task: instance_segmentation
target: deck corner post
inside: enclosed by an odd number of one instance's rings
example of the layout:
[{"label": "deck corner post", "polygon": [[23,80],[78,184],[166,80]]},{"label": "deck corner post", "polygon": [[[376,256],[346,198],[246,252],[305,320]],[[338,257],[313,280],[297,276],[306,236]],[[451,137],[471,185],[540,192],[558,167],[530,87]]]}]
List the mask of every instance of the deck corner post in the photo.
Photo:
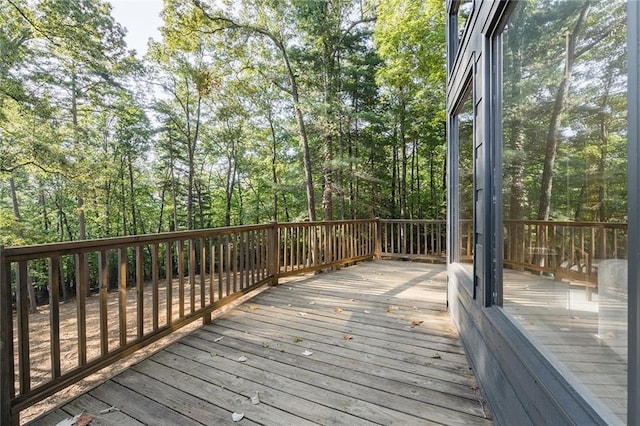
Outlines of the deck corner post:
[{"label": "deck corner post", "polygon": [[278,286],[279,264],[279,260],[280,244],[278,232],[278,223],[274,220],[268,230],[267,241],[267,273],[271,278],[271,286]]},{"label": "deck corner post", "polygon": [[18,423],[19,415],[13,415],[13,411],[11,405],[11,401],[15,394],[14,379],[13,332],[13,316],[12,301],[11,274],[10,265],[6,264],[4,246],[0,245],[0,424],[5,425],[12,425]]},{"label": "deck corner post", "polygon": [[376,217],[374,222],[375,228],[375,260],[381,260],[382,250],[382,232],[380,218]]}]

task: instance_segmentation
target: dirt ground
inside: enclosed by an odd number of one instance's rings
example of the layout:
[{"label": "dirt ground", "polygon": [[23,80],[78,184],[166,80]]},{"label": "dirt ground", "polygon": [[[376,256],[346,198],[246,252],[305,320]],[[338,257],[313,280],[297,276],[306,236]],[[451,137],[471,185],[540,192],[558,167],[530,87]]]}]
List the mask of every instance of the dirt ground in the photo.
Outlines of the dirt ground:
[{"label": "dirt ground", "polygon": [[[29,407],[21,412],[21,425],[28,422],[68,400],[94,387],[125,369],[129,366],[142,360],[202,325],[202,320],[197,320],[168,336],[138,351],[132,355],[92,375],[44,400]],[[31,389],[51,378],[50,335],[50,325],[49,305],[38,307],[38,313],[29,315],[31,373]],[[77,312],[76,299],[60,303],[60,338],[61,368],[63,373],[78,366],[78,349]],[[90,361],[100,355],[100,332],[99,297],[94,294],[86,299],[87,360]],[[116,291],[108,293],[108,337],[110,350],[119,346],[119,324],[118,293]],[[132,341],[137,336],[137,306],[136,287],[127,290],[127,340]],[[152,331],[152,300],[151,283],[146,283],[143,291],[144,325],[145,333]],[[187,283],[185,287],[185,314],[191,313],[190,293],[193,289],[195,302],[193,309],[200,307],[200,291],[198,282],[193,288]],[[159,326],[166,324],[166,285],[161,284],[159,290]],[[263,286],[215,312],[213,318],[221,315],[267,288]],[[176,320],[179,316],[178,303],[178,280],[173,280],[172,317]],[[14,317],[14,344],[17,344],[15,326],[16,322]],[[19,393],[17,374],[16,370],[16,389]],[[208,293],[204,301],[208,303]],[[205,288],[209,287],[207,280]]]}]

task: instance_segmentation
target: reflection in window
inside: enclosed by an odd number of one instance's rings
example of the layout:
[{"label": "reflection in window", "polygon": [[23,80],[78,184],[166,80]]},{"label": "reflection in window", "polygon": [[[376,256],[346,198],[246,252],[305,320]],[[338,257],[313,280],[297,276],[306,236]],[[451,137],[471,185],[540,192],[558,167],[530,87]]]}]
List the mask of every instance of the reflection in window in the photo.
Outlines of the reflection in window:
[{"label": "reflection in window", "polygon": [[506,310],[563,362],[563,368],[573,373],[622,420],[626,420],[627,319],[626,158],[627,133],[626,14],[623,0],[548,2],[538,1],[518,2],[503,35],[503,175],[504,259],[503,305]]},{"label": "reflection in window", "polygon": [[470,89],[457,116],[458,131],[458,228],[457,261],[468,263],[472,263],[473,247],[473,144],[473,104]]},{"label": "reflection in window", "polygon": [[472,12],[473,8],[473,0],[464,0],[460,2],[457,16],[458,22],[458,38],[461,39],[464,32],[468,23],[468,20]]}]

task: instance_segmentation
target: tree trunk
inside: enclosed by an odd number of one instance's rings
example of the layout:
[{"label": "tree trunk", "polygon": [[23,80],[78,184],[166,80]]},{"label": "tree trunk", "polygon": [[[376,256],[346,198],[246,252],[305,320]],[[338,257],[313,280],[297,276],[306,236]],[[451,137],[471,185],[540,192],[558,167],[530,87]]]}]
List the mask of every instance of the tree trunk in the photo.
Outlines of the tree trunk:
[{"label": "tree trunk", "polygon": [[271,165],[273,188],[273,221],[277,223],[278,217],[278,189],[277,166],[277,137],[273,121],[272,112],[270,108],[267,113],[267,118],[269,122],[271,133],[272,138],[271,155]]},{"label": "tree trunk", "polygon": [[406,142],[406,131],[405,126],[406,116],[406,106],[402,89],[401,88],[400,99],[400,139],[401,161],[401,174],[399,182],[400,186],[400,218],[402,219],[406,218],[407,208],[407,165]]},{"label": "tree trunk", "polygon": [[131,205],[132,223],[132,234],[137,236],[138,226],[138,221],[136,209],[135,204],[136,206],[135,188],[134,184],[133,167],[130,153],[127,154],[128,162],[128,170],[130,198]]},{"label": "tree trunk", "polygon": [[568,93],[574,64],[576,57],[576,43],[587,13],[590,4],[587,1],[579,16],[572,32],[567,34],[565,58],[565,71],[557,92],[554,104],[547,136],[541,188],[541,193],[538,212],[538,220],[549,220],[551,208],[551,199],[553,184],[553,173],[559,140],[557,134],[560,125],[565,103]]},{"label": "tree trunk", "polygon": [[[15,182],[13,175],[11,175],[9,179],[13,211],[15,218],[19,225],[16,231],[17,236],[22,239],[24,239],[24,235],[21,228],[22,224],[21,216],[18,203],[17,192]],[[37,313],[37,307],[34,287],[33,287],[31,275],[27,271],[27,282],[29,305],[29,313]]]}]

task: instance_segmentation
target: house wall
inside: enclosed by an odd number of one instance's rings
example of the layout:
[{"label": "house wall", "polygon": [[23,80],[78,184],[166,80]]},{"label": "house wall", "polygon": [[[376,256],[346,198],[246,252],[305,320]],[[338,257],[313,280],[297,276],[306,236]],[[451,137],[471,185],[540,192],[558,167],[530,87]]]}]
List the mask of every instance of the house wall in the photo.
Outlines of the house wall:
[{"label": "house wall", "polygon": [[[457,133],[455,115],[465,88],[471,78],[474,107],[474,251],[473,273],[469,273],[470,268],[457,263],[453,251],[449,249],[448,270],[448,304],[451,316],[459,332],[469,360],[497,424],[508,425],[617,424],[621,422],[598,399],[588,397],[589,392],[565,376],[550,353],[533,341],[527,331],[501,308],[501,287],[495,284],[501,281],[502,267],[496,259],[502,259],[502,220],[497,207],[501,205],[501,191],[496,191],[495,181],[501,165],[500,149],[493,138],[497,122],[491,99],[496,90],[492,85],[491,73],[495,71],[492,61],[496,57],[491,40],[509,14],[514,2],[476,0],[464,33],[459,43],[454,36],[448,39],[448,76],[447,99],[449,148],[448,153],[449,205],[448,210],[449,236],[448,247],[454,247],[457,229],[456,213],[459,208],[454,190],[458,178],[456,168],[457,154],[452,142]],[[637,316],[630,321],[630,366],[636,381],[629,385],[630,401],[637,397],[637,368],[632,360],[637,359]],[[457,2],[447,0],[449,34],[455,34]],[[628,421],[631,425],[637,419],[631,407]],[[630,271],[631,279],[637,281],[638,273]],[[636,212],[630,212],[629,221],[638,216]],[[633,291],[631,299],[638,298],[637,291]],[[638,265],[630,264],[632,270]]]}]

